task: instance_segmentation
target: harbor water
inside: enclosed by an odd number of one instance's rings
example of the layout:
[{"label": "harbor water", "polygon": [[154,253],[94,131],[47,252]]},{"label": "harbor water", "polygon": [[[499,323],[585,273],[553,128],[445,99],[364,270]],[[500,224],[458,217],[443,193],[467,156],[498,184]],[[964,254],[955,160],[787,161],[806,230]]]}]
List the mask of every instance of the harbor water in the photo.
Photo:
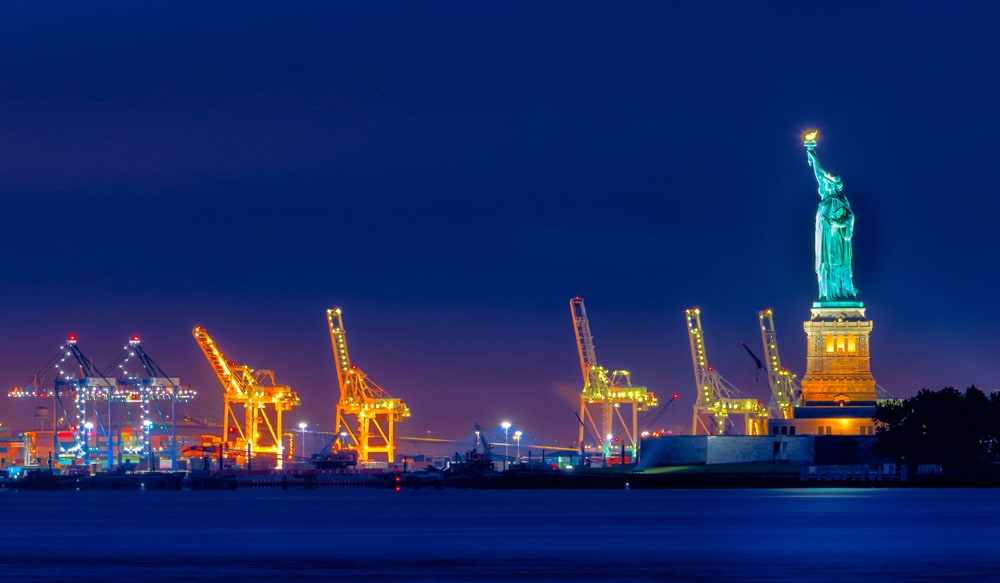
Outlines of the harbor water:
[{"label": "harbor water", "polygon": [[993,489],[854,488],[654,490],[384,490],[331,488],[314,490],[156,491],[0,491],[0,569],[6,581],[220,581],[336,580],[423,581],[702,581],[1000,580],[1000,555],[995,550],[1000,534],[1000,498]]}]

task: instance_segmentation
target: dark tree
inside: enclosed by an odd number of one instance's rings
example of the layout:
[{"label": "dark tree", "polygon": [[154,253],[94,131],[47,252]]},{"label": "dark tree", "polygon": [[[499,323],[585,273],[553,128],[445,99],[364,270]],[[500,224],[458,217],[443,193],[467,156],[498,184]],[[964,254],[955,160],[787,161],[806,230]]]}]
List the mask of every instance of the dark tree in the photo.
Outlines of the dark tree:
[{"label": "dark tree", "polygon": [[969,470],[984,462],[995,460],[1000,453],[1000,397],[995,393],[988,395],[973,385],[963,393],[953,388],[946,388],[939,391],[921,390],[914,397],[877,404],[875,417],[878,439],[875,450],[878,454],[893,456],[911,466],[919,464],[939,464],[946,470]]}]

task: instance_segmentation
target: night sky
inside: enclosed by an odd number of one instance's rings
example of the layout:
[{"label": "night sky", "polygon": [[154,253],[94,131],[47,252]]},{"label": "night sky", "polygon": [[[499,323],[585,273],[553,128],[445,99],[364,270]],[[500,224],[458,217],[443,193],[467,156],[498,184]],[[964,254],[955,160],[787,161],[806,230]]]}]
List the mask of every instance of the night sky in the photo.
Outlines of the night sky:
[{"label": "night sky", "polygon": [[[70,332],[98,366],[111,362],[133,333],[165,371],[200,391],[196,407],[221,415],[221,389],[190,333],[203,324],[231,360],[270,370],[301,394],[303,405],[285,419],[332,430],[337,389],[324,310],[341,305],[353,361],[414,412],[398,433],[456,439],[507,419],[533,443],[572,445],[581,381],[568,300],[584,297],[600,361],[663,396],[681,393],[673,419],[687,433],[696,392],[683,310],[700,306],[710,363],[748,395],[767,401],[768,390],[739,341],[761,354],[757,310],[773,307],[782,359],[801,376],[806,368],[803,323],[817,294],[812,244],[818,194],[800,138],[804,129],[820,129],[819,157],[826,169],[841,175],[856,217],[854,279],[872,322],[872,370],[878,384],[897,397],[946,386],[1000,388],[996,264],[998,94],[996,9],[975,3],[837,3],[652,3],[636,6],[589,3],[343,2],[295,3],[26,3],[1,9],[0,24],[0,211],[5,243],[0,260],[0,382],[4,388],[28,383]],[[25,429],[38,400],[1,399],[0,422]]]}]

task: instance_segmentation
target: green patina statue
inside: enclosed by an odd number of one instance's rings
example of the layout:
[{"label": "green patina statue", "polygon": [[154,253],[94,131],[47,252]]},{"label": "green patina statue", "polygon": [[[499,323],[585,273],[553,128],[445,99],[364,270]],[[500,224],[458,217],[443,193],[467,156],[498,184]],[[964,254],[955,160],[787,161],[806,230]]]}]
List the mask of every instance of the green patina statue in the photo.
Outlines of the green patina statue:
[{"label": "green patina statue", "polygon": [[818,191],[821,200],[817,209],[815,231],[815,268],[818,279],[820,302],[856,302],[857,291],[853,283],[852,260],[852,241],[855,218],[847,199],[843,194],[843,184],[841,178],[824,170],[820,165],[816,152],[818,132],[814,131],[805,133],[804,140],[809,165],[813,168],[818,185]]}]

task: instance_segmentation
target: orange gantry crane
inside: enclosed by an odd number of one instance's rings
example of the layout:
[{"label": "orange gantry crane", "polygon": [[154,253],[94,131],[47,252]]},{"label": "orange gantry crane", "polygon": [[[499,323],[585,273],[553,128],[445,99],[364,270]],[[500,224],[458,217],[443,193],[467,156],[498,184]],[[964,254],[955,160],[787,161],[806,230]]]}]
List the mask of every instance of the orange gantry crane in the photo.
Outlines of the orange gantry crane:
[{"label": "orange gantry crane", "polygon": [[[328,326],[333,350],[340,396],[336,406],[336,434],[346,432],[357,448],[360,462],[371,462],[373,454],[385,454],[386,463],[394,462],[395,443],[394,424],[410,416],[410,411],[401,399],[393,398],[383,389],[368,378],[366,374],[351,363],[348,351],[341,308],[327,309]],[[349,445],[338,441],[337,448],[344,448]]]},{"label": "orange gantry crane", "polygon": [[[612,454],[613,441],[619,440],[622,445],[627,445],[634,458],[637,448],[637,412],[658,407],[656,395],[644,387],[635,387],[631,385],[630,372],[623,370],[609,371],[597,364],[596,353],[583,300],[579,297],[570,299],[570,304],[584,385],[580,397],[580,422],[578,443],[583,448],[585,423],[589,421],[591,428],[598,437],[606,463]],[[622,414],[622,405],[631,405],[631,423],[627,423]],[[601,421],[599,429],[590,407],[600,409],[599,417]]]},{"label": "orange gantry crane", "polygon": [[[276,459],[276,468],[281,470],[284,453],[282,442],[283,430],[283,413],[300,404],[299,396],[289,387],[277,385],[273,371],[267,370],[255,370],[246,365],[240,365],[228,360],[203,327],[197,325],[193,330],[193,335],[213,369],[224,391],[224,412],[222,441],[238,457],[246,456],[247,460],[260,455],[274,455]],[[242,423],[237,413],[240,408],[243,413]]]}]

